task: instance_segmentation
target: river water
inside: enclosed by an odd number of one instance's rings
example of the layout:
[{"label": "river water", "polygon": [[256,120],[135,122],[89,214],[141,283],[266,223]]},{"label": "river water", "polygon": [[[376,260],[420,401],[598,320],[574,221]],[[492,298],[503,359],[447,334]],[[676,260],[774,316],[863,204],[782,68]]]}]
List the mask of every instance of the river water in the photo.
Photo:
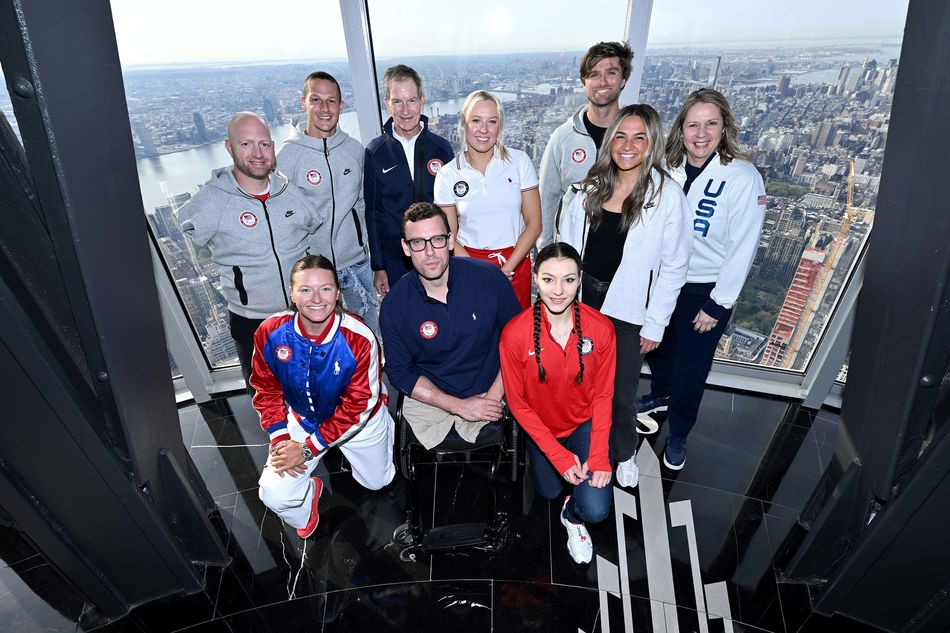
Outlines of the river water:
[{"label": "river water", "polygon": [[[213,169],[232,164],[222,140],[213,144],[159,156],[138,159],[137,164],[144,205],[147,211],[168,203],[168,197],[187,192],[194,193],[199,185],[207,181]],[[425,114],[430,115],[437,112],[442,116],[457,113],[465,100],[460,98],[428,103]],[[356,111],[346,111],[341,115],[340,126],[344,131],[361,141]],[[272,127],[271,133],[279,148],[290,134],[290,124]],[[495,92],[503,102],[514,100],[517,94],[508,92]],[[389,116],[384,112],[383,117]]]}]

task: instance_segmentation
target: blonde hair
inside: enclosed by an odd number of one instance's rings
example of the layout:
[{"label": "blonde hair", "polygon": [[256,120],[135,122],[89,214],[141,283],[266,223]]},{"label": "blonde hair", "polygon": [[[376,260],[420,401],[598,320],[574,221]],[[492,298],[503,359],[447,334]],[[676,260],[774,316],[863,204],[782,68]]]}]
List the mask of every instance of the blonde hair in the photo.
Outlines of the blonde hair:
[{"label": "blonde hair", "polygon": [[501,101],[495,94],[482,90],[478,90],[468,95],[460,111],[459,128],[459,136],[462,144],[461,151],[464,152],[467,146],[466,135],[466,128],[473,109],[479,103],[486,100],[491,101],[495,104],[498,112],[499,124],[499,132],[496,141],[496,147],[500,158],[505,161],[509,161],[509,154],[504,144],[504,109]]}]

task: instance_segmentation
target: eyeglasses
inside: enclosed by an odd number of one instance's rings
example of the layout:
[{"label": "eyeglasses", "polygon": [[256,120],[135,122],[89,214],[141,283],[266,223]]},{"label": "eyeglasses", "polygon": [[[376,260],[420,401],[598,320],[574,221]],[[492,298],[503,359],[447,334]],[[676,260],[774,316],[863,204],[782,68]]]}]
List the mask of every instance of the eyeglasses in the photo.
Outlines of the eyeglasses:
[{"label": "eyeglasses", "polygon": [[414,238],[407,240],[405,240],[410,250],[414,252],[421,252],[425,250],[428,243],[435,249],[441,249],[446,247],[448,242],[449,236],[448,234],[442,234],[440,235],[436,235],[429,238]]}]

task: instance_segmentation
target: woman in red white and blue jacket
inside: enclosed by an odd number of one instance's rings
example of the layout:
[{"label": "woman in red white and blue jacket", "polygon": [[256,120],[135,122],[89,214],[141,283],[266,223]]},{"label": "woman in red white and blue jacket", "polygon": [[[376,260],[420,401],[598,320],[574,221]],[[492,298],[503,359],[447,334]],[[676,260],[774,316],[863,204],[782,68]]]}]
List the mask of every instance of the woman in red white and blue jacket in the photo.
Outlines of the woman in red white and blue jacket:
[{"label": "woman in red white and blue jacket", "polygon": [[338,445],[350,462],[354,478],[364,487],[375,490],[389,484],[395,473],[392,457],[394,423],[387,409],[387,394],[382,379],[380,349],[374,333],[357,317],[340,308],[340,290],[335,267],[324,256],[307,256],[296,262],[291,271],[292,310],[267,318],[255,333],[251,383],[256,392],[252,403],[260,414],[262,427],[270,437],[270,454],[259,481],[261,500],[304,538],[310,537],[319,522],[318,503],[324,484],[319,478],[309,476],[328,448]]}]

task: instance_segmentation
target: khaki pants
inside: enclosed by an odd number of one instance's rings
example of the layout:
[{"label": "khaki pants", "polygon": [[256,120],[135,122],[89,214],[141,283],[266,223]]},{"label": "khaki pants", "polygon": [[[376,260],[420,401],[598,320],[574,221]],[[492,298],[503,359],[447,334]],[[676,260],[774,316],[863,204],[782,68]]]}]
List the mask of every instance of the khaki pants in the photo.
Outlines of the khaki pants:
[{"label": "khaki pants", "polygon": [[460,437],[466,441],[474,444],[482,427],[488,424],[488,421],[470,422],[434,406],[418,401],[406,396],[403,403],[403,414],[416,437],[426,450],[430,450],[442,442],[454,426]]}]

